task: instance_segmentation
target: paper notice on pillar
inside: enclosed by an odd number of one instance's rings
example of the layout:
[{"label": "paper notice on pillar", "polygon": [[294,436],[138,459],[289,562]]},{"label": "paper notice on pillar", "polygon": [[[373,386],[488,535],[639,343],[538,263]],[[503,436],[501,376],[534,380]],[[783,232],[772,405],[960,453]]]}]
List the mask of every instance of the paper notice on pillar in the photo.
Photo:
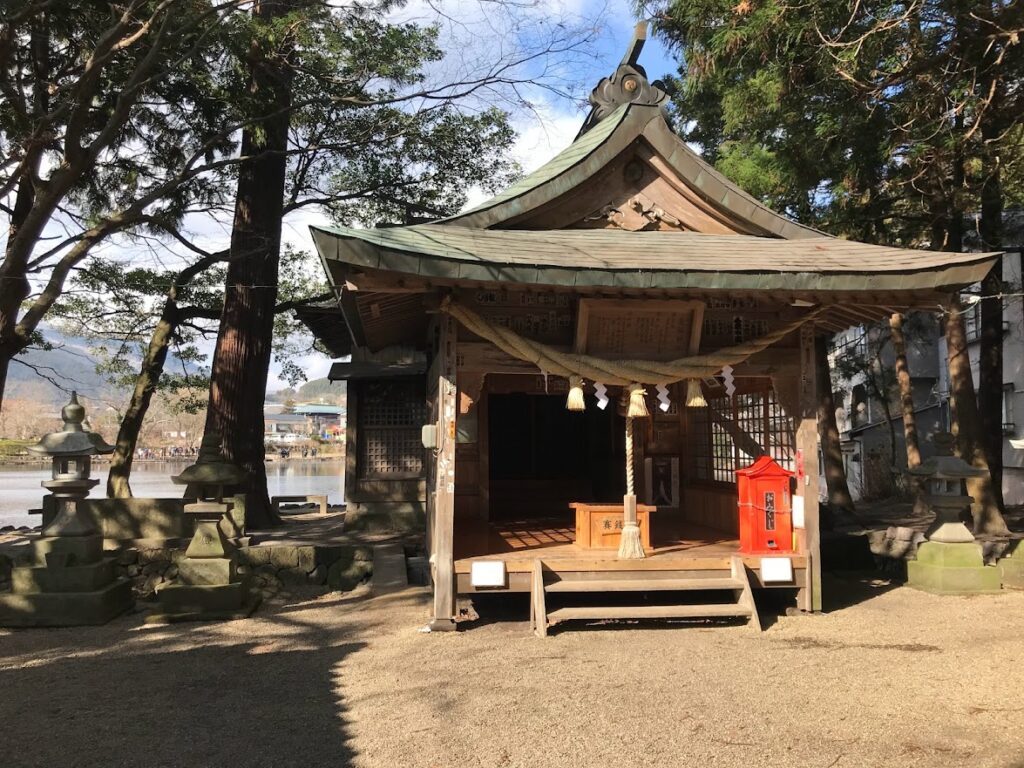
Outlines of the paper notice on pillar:
[{"label": "paper notice on pillar", "polygon": [[805,528],[805,516],[804,497],[799,495],[792,496],[792,523],[795,528]]}]

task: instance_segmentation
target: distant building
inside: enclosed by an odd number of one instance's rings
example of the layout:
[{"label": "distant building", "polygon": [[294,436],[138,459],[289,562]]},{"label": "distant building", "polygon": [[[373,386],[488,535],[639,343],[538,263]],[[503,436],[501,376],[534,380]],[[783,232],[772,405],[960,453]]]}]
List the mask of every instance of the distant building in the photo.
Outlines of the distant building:
[{"label": "distant building", "polygon": [[[872,397],[868,373],[862,373],[846,377],[836,375],[844,358],[863,358],[866,352],[877,347],[877,339],[888,330],[883,326],[859,326],[835,335],[829,357],[832,370],[838,425],[843,441],[844,461],[853,498],[882,495],[891,488],[906,461],[902,414],[897,399],[890,404],[891,426],[895,432],[896,450],[894,457],[890,450],[890,423],[878,398]],[[1008,505],[1024,504],[1024,333],[1024,300],[1017,294],[1004,299],[1003,380],[1003,494]],[[950,396],[946,342],[939,323],[926,316],[917,316],[917,333],[908,333],[907,346],[908,365],[913,381],[916,422],[924,457],[930,455],[932,449],[926,437],[938,429],[949,429],[951,425]],[[966,315],[965,322],[974,381],[977,388],[979,377],[981,306],[976,303]],[[1009,286],[1008,293],[1020,294],[1022,282],[1022,253],[1015,249],[1002,257],[1003,283]],[[881,353],[881,367],[891,373],[894,361],[891,347],[886,346]]]},{"label": "distant building", "polygon": [[320,404],[300,404],[290,407],[275,403],[267,403],[264,408],[265,438],[266,442],[294,442],[297,438],[335,440],[343,439],[345,432],[344,428],[345,408],[341,406]]}]

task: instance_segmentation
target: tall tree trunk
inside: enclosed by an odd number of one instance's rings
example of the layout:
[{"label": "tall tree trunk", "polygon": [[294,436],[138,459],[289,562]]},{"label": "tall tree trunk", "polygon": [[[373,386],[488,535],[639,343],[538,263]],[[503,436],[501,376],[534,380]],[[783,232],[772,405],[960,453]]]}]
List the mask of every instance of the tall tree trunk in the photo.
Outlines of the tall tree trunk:
[{"label": "tall tree trunk", "polygon": [[[250,52],[251,76],[250,88],[259,114],[268,115],[243,132],[241,154],[248,159],[240,164],[224,304],[212,367],[206,429],[219,431],[225,455],[251,474],[246,509],[248,525],[264,527],[281,523],[269,503],[265,464],[263,407],[270,361],[278,275],[286,168],[286,157],[292,72],[290,50],[265,50],[257,43]],[[268,24],[292,11],[295,2],[257,2],[252,13]]]},{"label": "tall tree trunk", "polygon": [[[903,327],[904,315],[895,312],[890,318],[890,329],[895,361],[895,369],[898,384],[904,434],[906,457],[908,469],[918,467],[921,462],[920,446],[916,420],[912,381],[906,355],[906,345]],[[924,483],[919,479],[912,476],[907,476],[908,489],[913,496],[915,514],[922,515],[927,513],[928,507],[924,497],[925,491]]]},{"label": "tall tree trunk", "polygon": [[831,513],[843,512],[852,513],[856,507],[849,489],[843,458],[839,431],[836,419],[836,412],[828,360],[828,341],[826,336],[818,336],[815,340],[815,351],[817,370],[818,396],[817,420],[823,457],[828,499],[828,508]]},{"label": "tall tree trunk", "polygon": [[[957,437],[957,443],[960,456],[970,464],[980,469],[988,470],[985,454],[979,438],[979,416],[973,382],[962,307],[958,304],[951,310],[946,323],[946,336],[953,422],[953,432]],[[968,492],[975,500],[972,506],[975,534],[996,535],[1007,535],[1009,530],[993,495],[991,478],[987,473],[985,477],[967,481]]]},{"label": "tall tree trunk", "polygon": [[[1003,388],[1003,305],[1001,299],[988,299],[981,302],[980,343],[978,395],[982,444],[992,479],[992,491],[995,502],[1002,510],[1003,446],[1002,422]],[[999,158],[993,146],[999,134],[994,118],[986,116],[982,129],[982,165],[981,208],[979,230],[983,250],[998,250],[1002,245],[1003,198],[1001,184]],[[995,296],[1002,293],[1002,264],[999,260],[981,283],[982,296]],[[998,93],[994,93],[990,111],[997,111]]]},{"label": "tall tree trunk", "polygon": [[890,319],[891,337],[895,359],[895,368],[899,390],[908,468],[917,467],[921,462],[911,376],[907,362],[905,340],[903,329],[904,316],[896,312]]},{"label": "tall tree trunk", "polygon": [[177,325],[177,307],[172,299],[168,299],[149,343],[128,407],[122,417],[109,469],[106,492],[109,498],[131,498],[130,477],[134,456],[142,426],[154,392],[164,368],[171,339]]}]

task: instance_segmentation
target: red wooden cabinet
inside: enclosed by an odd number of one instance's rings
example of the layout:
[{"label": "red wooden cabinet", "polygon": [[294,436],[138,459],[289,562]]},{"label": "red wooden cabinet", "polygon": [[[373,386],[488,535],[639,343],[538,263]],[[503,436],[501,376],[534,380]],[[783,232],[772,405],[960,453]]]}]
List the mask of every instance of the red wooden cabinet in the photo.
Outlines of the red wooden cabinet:
[{"label": "red wooden cabinet", "polygon": [[783,468],[770,457],[766,455],[760,457],[751,465],[736,471],[739,515],[740,552],[746,554],[766,554],[793,551],[793,529],[791,509],[791,486],[794,473]]}]

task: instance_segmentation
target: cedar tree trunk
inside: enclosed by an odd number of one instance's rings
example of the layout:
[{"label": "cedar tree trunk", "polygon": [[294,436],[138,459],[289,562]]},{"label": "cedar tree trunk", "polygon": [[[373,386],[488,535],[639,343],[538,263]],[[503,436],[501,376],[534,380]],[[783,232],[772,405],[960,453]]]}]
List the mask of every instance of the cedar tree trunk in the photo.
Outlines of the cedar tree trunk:
[{"label": "cedar tree trunk", "polygon": [[817,419],[824,464],[829,510],[834,513],[841,511],[852,513],[855,507],[849,488],[843,460],[840,436],[836,420],[834,399],[832,390],[827,351],[827,337],[818,335],[815,340],[815,352],[817,369],[818,391]]},{"label": "cedar tree trunk", "polygon": [[[986,458],[978,436],[979,417],[972,376],[963,315],[961,306],[957,304],[950,313],[946,323],[946,335],[953,421],[953,432],[957,437],[958,450],[963,459],[977,468],[988,470]],[[1007,527],[992,491],[992,481],[990,475],[967,481],[968,492],[975,500],[972,506],[975,534],[998,535],[1008,535]]]},{"label": "cedar tree trunk", "polygon": [[[277,286],[287,160],[286,156],[292,72],[289,50],[265,50],[257,42],[250,53],[252,99],[264,117],[243,132],[241,152],[246,159],[240,165],[224,302],[212,367],[206,430],[218,430],[226,457],[248,471],[251,477],[246,508],[248,524],[258,528],[279,524],[281,519],[273,513],[268,496],[265,463],[263,407],[270,361]],[[292,2],[256,2],[253,13],[267,23],[287,14],[294,6]]]},{"label": "cedar tree trunk", "polygon": [[913,396],[912,381],[907,362],[905,340],[903,329],[904,316],[896,312],[890,319],[891,337],[895,359],[895,367],[900,399],[906,449],[908,469],[920,466],[921,460]]}]

